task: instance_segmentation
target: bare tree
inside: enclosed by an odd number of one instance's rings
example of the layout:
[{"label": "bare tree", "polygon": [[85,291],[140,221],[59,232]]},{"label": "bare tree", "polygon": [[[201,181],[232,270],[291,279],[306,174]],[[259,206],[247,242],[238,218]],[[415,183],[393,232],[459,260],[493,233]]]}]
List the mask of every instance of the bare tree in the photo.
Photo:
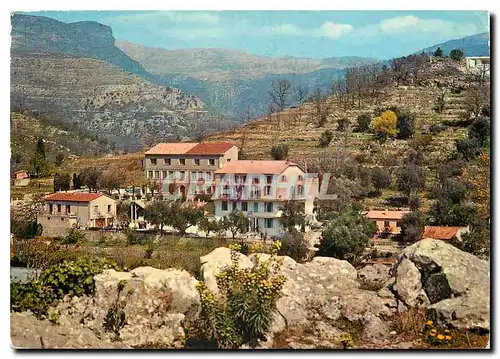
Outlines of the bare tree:
[{"label": "bare tree", "polygon": [[296,89],[295,87],[294,93],[294,97],[298,104],[299,108],[299,122],[301,121],[302,117],[302,106],[305,101],[307,98],[309,92],[308,88],[304,86],[298,85]]},{"label": "bare tree", "polygon": [[291,82],[285,79],[278,80],[273,80],[269,94],[270,102],[276,110],[280,111],[280,112],[284,110],[288,99],[291,93],[291,86],[292,86]]}]

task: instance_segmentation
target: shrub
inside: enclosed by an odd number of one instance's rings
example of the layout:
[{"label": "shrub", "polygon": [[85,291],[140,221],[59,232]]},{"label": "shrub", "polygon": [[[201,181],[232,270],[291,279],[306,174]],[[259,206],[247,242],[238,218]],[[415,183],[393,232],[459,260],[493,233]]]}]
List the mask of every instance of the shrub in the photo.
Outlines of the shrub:
[{"label": "shrub", "polygon": [[480,145],[479,141],[475,138],[464,138],[455,140],[456,149],[457,151],[465,161],[470,161],[472,160],[481,154]]},{"label": "shrub", "polygon": [[397,172],[396,179],[397,189],[408,197],[412,194],[417,193],[421,191],[425,188],[426,178],[424,170],[421,167],[414,164],[410,164],[404,167],[403,167]]},{"label": "shrub", "polygon": [[408,111],[399,111],[397,118],[397,137],[401,139],[407,139],[413,137],[415,130],[415,114]]},{"label": "shrub", "polygon": [[372,121],[370,126],[372,130],[378,138],[382,139],[386,139],[388,137],[394,137],[397,133],[397,118],[396,114],[392,111],[389,110],[382,113],[379,117],[375,117]]},{"label": "shrub", "polygon": [[346,132],[349,126],[350,120],[346,117],[341,117],[343,118],[339,118],[337,122],[337,131]]},{"label": "shrub", "polygon": [[385,188],[389,188],[391,186],[392,182],[392,178],[391,173],[387,170],[383,168],[379,167],[375,167],[372,171],[371,176],[371,184],[372,182],[374,188],[380,193],[380,190]]},{"label": "shrub", "polygon": [[[115,300],[110,307],[104,319],[103,328],[106,332],[111,332],[115,334],[115,340],[119,340],[120,330],[126,325],[126,318],[124,310],[127,304],[127,295],[124,299],[120,297],[127,283],[125,280],[121,280],[117,286],[117,296]],[[132,294],[132,290],[131,288],[127,294]]]},{"label": "shrub", "polygon": [[294,259],[295,261],[300,262],[304,261],[308,257],[309,251],[309,246],[307,241],[301,233],[288,233],[284,236],[280,238],[281,247],[278,254],[282,256],[288,256]]},{"label": "shrub", "polygon": [[289,145],[287,144],[280,144],[272,147],[270,152],[271,156],[274,160],[283,160],[287,158],[289,150]]},{"label": "shrub", "polygon": [[483,145],[486,140],[490,135],[491,129],[490,119],[487,117],[477,117],[472,123],[469,127],[468,135],[470,139],[476,139],[479,145],[480,146],[484,146]]},{"label": "shrub", "polygon": [[219,293],[217,297],[202,281],[197,286],[201,299],[201,310],[199,315],[197,333],[201,339],[215,344],[217,348],[236,349],[245,344],[255,347],[259,340],[265,340],[265,336],[271,326],[276,308],[276,303],[280,296],[285,280],[284,276],[276,274],[280,269],[281,265],[275,255],[279,248],[279,242],[275,242],[270,260],[259,260],[258,256],[254,257],[254,267],[244,269],[240,268],[238,262],[238,255],[236,251],[240,249],[239,245],[230,245],[232,264],[221,271],[216,277]]},{"label": "shrub", "polygon": [[459,60],[463,59],[464,55],[463,51],[462,51],[458,49],[454,49],[450,52],[449,57],[452,59],[456,61],[461,61]]},{"label": "shrub", "polygon": [[424,221],[423,213],[415,211],[417,212],[411,212],[404,215],[402,219],[401,228],[401,234],[404,242],[415,242],[421,239],[424,229],[425,224]]},{"label": "shrub", "polygon": [[84,241],[86,237],[84,232],[79,230],[75,227],[69,228],[65,236],[61,238],[59,242],[62,244],[79,244],[83,241]]},{"label": "shrub", "polygon": [[371,118],[370,114],[366,113],[359,115],[356,120],[356,125],[354,129],[354,132],[368,132],[370,127],[371,119]]},{"label": "shrub", "polygon": [[437,134],[445,130],[446,130],[447,126],[446,126],[442,124],[438,124],[434,123],[429,126],[429,132],[433,134]]},{"label": "shrub", "polygon": [[21,311],[30,310],[39,318],[46,317],[49,307],[66,295],[76,296],[87,295],[92,295],[95,289],[94,276],[106,269],[111,268],[118,269],[115,264],[109,262],[103,258],[91,260],[90,261],[80,257],[79,259],[70,261],[66,260],[60,264],[56,264],[46,268],[41,274],[38,280],[29,281],[25,283],[15,282],[11,283],[11,310],[16,311]]},{"label": "shrub", "polygon": [[376,227],[375,223],[369,220],[359,212],[352,211],[342,213],[332,220],[327,223],[325,228],[322,233],[322,237],[320,241],[318,255],[332,257],[348,261],[352,264],[356,264],[362,255],[370,240],[376,232]]},{"label": "shrub", "polygon": [[321,134],[321,135],[319,139],[318,147],[323,148],[328,147],[333,138],[333,134],[331,131],[327,130]]}]

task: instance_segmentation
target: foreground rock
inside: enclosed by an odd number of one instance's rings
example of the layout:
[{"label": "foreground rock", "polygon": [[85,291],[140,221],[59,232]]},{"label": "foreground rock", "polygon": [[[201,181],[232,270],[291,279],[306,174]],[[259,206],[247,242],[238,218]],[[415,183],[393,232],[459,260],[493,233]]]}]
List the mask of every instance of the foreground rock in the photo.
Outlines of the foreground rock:
[{"label": "foreground rock", "polygon": [[[184,327],[185,320],[193,320],[197,316],[199,308],[199,295],[196,289],[197,281],[188,272],[175,269],[160,270],[150,267],[141,267],[128,272],[117,272],[113,270],[107,270],[95,277],[95,295],[91,297],[65,297],[55,309],[58,313],[57,326],[47,321],[38,321],[34,318],[18,317],[27,313],[12,314],[13,327],[18,329],[12,335],[19,339],[19,331],[26,325],[34,334],[44,338],[60,332],[64,335],[76,336],[74,340],[66,337],[67,341],[45,341],[45,348],[66,347],[70,348],[105,347],[131,347],[153,345],[169,348],[183,348],[185,336]],[[120,300],[126,304],[123,310],[125,314],[125,324],[116,334],[105,330],[104,323],[109,310],[117,298],[117,289],[120,282],[126,284],[120,295]],[[28,342],[28,346],[36,343]]]},{"label": "foreground rock", "polygon": [[427,306],[437,321],[444,324],[450,324],[457,328],[477,328],[489,330],[490,303],[489,266],[488,262],[461,250],[443,241],[430,239],[424,239],[404,249],[401,254],[395,272],[395,282],[394,289],[398,297],[408,306],[423,305]]},{"label": "foreground rock", "polygon": [[[364,341],[376,343],[389,338],[389,319],[395,311],[386,305],[386,301],[374,291],[361,289],[356,269],[346,261],[324,257],[316,257],[310,262],[300,264],[288,257],[281,257],[283,261],[282,273],[287,280],[283,288],[283,296],[278,300],[277,305],[278,312],[275,316],[270,337],[285,330],[300,334],[300,340],[295,338],[290,346],[298,348],[310,346],[335,348],[340,346],[340,337],[355,328]],[[220,248],[202,258],[203,265],[202,269],[216,268],[218,262],[226,265],[230,263],[230,251],[223,252]],[[214,270],[203,270],[204,280],[210,283],[215,283]],[[241,255],[239,261],[245,266],[249,266],[255,254],[247,256]],[[268,340],[263,346],[268,347],[272,346],[272,341]],[[269,256],[260,253],[261,260],[266,260]]]}]

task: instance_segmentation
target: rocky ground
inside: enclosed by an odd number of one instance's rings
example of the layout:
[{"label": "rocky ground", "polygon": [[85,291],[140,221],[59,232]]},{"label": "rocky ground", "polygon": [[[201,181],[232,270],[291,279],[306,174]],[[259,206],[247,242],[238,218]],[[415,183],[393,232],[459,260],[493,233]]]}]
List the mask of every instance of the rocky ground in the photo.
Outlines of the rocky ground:
[{"label": "rocky ground", "polygon": [[[421,310],[426,308],[437,323],[460,328],[489,330],[489,264],[442,241],[426,239],[404,249],[392,269],[379,264],[371,265],[358,270],[345,261],[324,257],[315,257],[312,261],[301,264],[288,257],[284,257],[282,271],[287,280],[277,306],[278,310],[268,340],[260,344],[262,348],[292,348],[296,349],[321,348],[342,348],[345,337],[349,336],[351,345],[356,348],[425,348],[418,331],[412,334],[403,330],[408,323],[401,320],[414,320],[416,328],[421,328],[426,319]],[[145,347],[182,348],[185,340],[185,322],[196,320],[200,302],[196,288],[197,280],[184,271],[174,269],[160,270],[149,267],[141,267],[129,272],[119,272],[108,270],[95,277],[96,292],[93,297],[66,297],[54,310],[50,320],[38,320],[30,313],[12,313],[11,318],[11,337],[15,348],[130,348]],[[217,292],[215,277],[222,266],[230,264],[230,249],[221,247],[201,258],[203,277],[208,287]],[[120,340],[116,341],[116,334],[103,331],[103,324],[110,308],[117,300],[125,304],[126,323],[119,331]],[[239,262],[243,268],[252,265],[252,255],[239,254]],[[125,279],[126,288],[117,295],[118,284]],[[259,254],[260,258],[266,259],[267,254]]]}]

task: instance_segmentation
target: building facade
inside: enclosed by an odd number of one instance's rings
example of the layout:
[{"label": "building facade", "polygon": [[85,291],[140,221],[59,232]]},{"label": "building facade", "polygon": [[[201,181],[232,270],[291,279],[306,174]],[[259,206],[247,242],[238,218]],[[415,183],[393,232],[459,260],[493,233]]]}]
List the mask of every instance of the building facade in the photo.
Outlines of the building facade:
[{"label": "building facade", "polygon": [[410,211],[404,210],[392,211],[387,209],[385,210],[372,210],[367,212],[366,215],[367,218],[375,222],[377,227],[377,233],[384,233],[397,234],[401,233],[401,221],[404,215],[411,212]]},{"label": "building facade", "polygon": [[76,225],[79,228],[101,228],[114,225],[116,218],[116,201],[100,193],[64,192],[59,192],[46,196],[44,207],[37,217],[37,222],[42,225],[45,234],[49,233],[53,234],[58,231],[63,231]]},{"label": "building facade", "polygon": [[161,193],[165,196],[193,198],[197,194],[212,195],[215,187],[214,178],[215,171],[221,168],[227,163],[238,160],[238,148],[231,143],[225,142],[220,142],[216,143],[162,143],[157,145],[146,152],[143,166],[147,180],[157,182],[160,188]]},{"label": "building facade", "polygon": [[250,220],[250,231],[263,233],[269,236],[282,236],[285,232],[279,220],[282,213],[281,209],[285,202],[290,200],[298,201],[304,205],[304,212],[309,220],[313,216],[314,200],[318,193],[318,178],[305,173],[297,164],[286,161],[261,161],[241,160],[229,163],[215,172],[216,191],[212,197],[215,204],[215,219],[226,216],[233,211],[242,211]]}]

